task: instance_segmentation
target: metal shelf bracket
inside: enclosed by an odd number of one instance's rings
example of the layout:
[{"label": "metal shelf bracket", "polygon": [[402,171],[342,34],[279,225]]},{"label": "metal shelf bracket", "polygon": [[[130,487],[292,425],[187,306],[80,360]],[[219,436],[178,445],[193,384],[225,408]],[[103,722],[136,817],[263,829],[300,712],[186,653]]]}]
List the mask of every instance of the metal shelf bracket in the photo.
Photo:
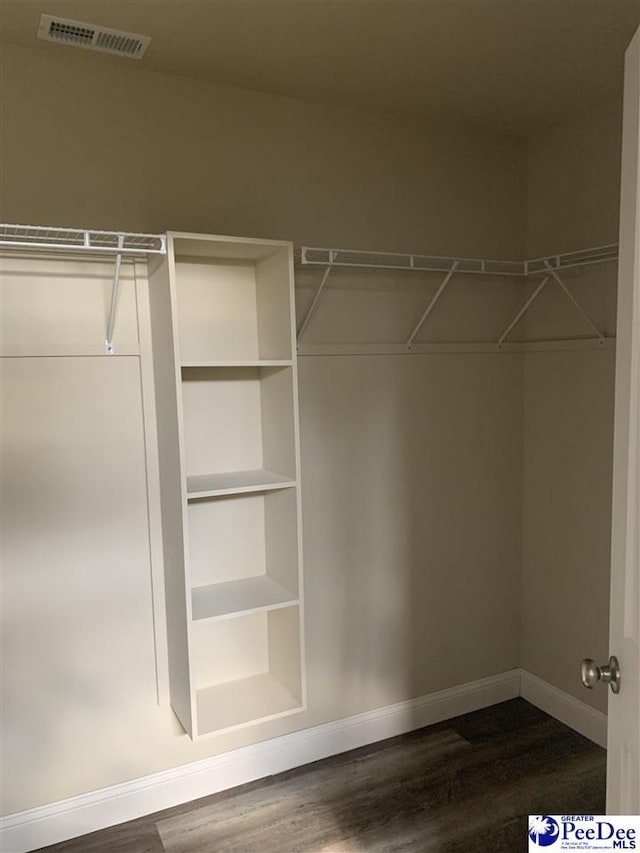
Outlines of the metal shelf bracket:
[{"label": "metal shelf bracket", "polygon": [[[110,305],[105,343],[105,354],[110,355],[114,355],[113,342],[113,337],[115,322],[115,318],[119,289],[119,283],[122,260],[122,251],[118,251],[116,257]],[[121,234],[118,239],[118,249],[123,250],[124,238]]]},{"label": "metal shelf bracket", "polygon": [[540,293],[546,285],[549,280],[549,276],[546,276],[540,283],[515,316],[506,328],[500,337],[497,343],[498,350],[502,350],[504,342],[512,330],[527,312]]},{"label": "metal shelf bracket", "polygon": [[307,310],[305,315],[302,320],[297,331],[297,337],[298,343],[300,343],[310,323],[318,304],[319,300],[326,285],[332,268],[333,258],[333,251],[330,251],[329,261],[330,265],[326,267],[319,285]]},{"label": "metal shelf bracket", "polygon": [[407,349],[411,350],[416,337],[425,324],[450,281],[459,265],[459,261],[455,261],[443,279],[441,283],[418,322],[411,333],[406,343]]},{"label": "metal shelf bracket", "polygon": [[587,312],[568,288],[557,273],[552,267],[549,261],[545,261],[547,269],[556,282],[561,288],[568,298],[590,327],[598,339],[601,347],[604,347],[605,337],[604,333],[597,327]]}]

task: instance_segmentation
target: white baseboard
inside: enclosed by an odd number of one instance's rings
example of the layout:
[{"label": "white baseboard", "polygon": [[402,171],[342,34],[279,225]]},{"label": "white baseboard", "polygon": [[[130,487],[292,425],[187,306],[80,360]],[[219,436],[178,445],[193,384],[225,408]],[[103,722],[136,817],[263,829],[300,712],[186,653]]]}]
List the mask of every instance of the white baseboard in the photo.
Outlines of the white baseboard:
[{"label": "white baseboard", "polygon": [[0,824],[0,850],[4,853],[22,853],[143,816],[277,773],[517,697],[520,692],[520,670],[508,672],[305,730],[299,731],[184,766],[6,817]]},{"label": "white baseboard", "polygon": [[607,741],[607,715],[594,709],[585,703],[525,670],[521,670],[521,682],[520,695],[525,699],[548,714],[601,746],[606,747]]}]

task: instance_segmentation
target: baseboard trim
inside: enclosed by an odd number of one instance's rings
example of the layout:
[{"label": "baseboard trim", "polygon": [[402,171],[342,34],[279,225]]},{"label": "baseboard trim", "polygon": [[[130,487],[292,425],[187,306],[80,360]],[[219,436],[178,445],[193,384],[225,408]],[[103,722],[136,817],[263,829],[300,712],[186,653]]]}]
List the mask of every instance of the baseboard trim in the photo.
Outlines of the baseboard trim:
[{"label": "baseboard trim", "polygon": [[520,694],[521,675],[519,669],[507,672],[414,699],[296,732],[187,765],[41,807],[8,816],[0,823],[0,849],[6,853],[23,853],[140,817],[321,759],[407,732],[516,697]]},{"label": "baseboard trim", "polygon": [[521,680],[520,695],[525,699],[548,714],[601,746],[606,748],[607,740],[607,715],[593,708],[562,690],[525,670],[521,670]]},{"label": "baseboard trim", "polygon": [[456,687],[282,736],[187,765],[6,817],[0,823],[0,849],[6,853],[22,853],[102,829],[315,761],[486,707],[519,696],[600,745],[606,746],[607,716],[525,670],[517,669]]}]

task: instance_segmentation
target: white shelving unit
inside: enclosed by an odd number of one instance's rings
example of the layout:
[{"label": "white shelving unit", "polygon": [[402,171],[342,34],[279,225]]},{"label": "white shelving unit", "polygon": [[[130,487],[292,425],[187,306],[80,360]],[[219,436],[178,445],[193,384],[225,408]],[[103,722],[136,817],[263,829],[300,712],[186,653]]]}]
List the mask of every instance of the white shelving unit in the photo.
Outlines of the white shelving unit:
[{"label": "white shelving unit", "polygon": [[189,234],[169,233],[166,258],[150,262],[150,289],[160,462],[171,703],[186,732],[193,738],[255,723],[302,710],[305,704],[299,468],[299,436],[293,292],[293,255],[290,243]]}]

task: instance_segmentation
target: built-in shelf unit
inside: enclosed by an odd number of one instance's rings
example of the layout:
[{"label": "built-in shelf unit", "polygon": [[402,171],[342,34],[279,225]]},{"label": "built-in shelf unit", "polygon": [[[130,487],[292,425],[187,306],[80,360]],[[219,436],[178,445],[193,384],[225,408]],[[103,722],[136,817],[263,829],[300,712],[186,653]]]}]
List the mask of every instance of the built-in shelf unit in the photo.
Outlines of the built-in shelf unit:
[{"label": "built-in shelf unit", "polygon": [[167,235],[167,256],[150,261],[150,293],[159,447],[171,705],[184,728],[192,738],[255,723],[302,710],[305,706],[299,435],[293,289],[293,255],[290,243],[176,233]]}]

